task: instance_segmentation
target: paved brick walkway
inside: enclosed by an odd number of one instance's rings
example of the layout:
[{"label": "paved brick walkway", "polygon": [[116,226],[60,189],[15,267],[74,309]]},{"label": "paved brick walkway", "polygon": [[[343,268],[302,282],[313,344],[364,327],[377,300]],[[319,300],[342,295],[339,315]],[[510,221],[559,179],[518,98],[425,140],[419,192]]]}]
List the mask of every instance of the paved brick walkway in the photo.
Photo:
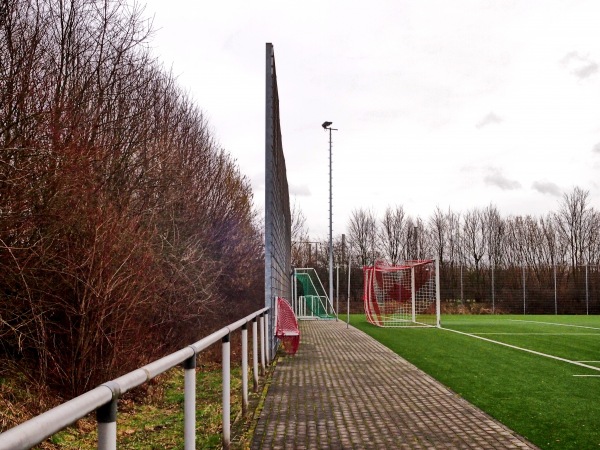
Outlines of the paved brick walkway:
[{"label": "paved brick walkway", "polygon": [[296,356],[281,358],[275,369],[262,412],[256,427],[252,449],[438,449],[535,449],[535,447],[367,335],[341,321],[303,321],[300,325],[302,335],[300,348]]}]

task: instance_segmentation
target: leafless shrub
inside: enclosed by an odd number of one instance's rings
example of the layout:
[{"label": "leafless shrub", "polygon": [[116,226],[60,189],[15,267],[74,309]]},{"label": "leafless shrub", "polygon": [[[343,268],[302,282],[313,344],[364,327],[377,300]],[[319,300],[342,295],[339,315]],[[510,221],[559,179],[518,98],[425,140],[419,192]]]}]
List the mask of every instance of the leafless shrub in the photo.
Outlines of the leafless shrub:
[{"label": "leafless shrub", "polygon": [[209,317],[243,314],[262,302],[262,243],[253,207],[250,185],[229,155],[215,143],[203,114],[147,51],[152,24],[143,17],[143,10],[122,0],[86,0],[62,1],[4,0],[0,37],[0,357],[22,367],[36,366],[36,378],[73,395],[197,337],[215,326]]}]

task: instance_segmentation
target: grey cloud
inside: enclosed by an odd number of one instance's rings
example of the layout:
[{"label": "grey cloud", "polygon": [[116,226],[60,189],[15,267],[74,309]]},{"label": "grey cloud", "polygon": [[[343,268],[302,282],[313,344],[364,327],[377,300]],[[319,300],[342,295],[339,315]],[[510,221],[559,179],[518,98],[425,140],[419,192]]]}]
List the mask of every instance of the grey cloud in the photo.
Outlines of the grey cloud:
[{"label": "grey cloud", "polygon": [[400,110],[388,110],[382,109],[384,110],[377,110],[369,111],[363,116],[368,120],[373,120],[377,121],[384,120],[392,120],[397,118],[403,114]]},{"label": "grey cloud", "polygon": [[492,124],[497,124],[503,122],[503,119],[494,113],[492,112],[491,112],[484,117],[476,124],[476,128],[478,128],[479,129]]},{"label": "grey cloud", "polygon": [[490,168],[488,174],[484,178],[485,184],[498,187],[503,190],[512,190],[521,188],[521,184],[515,180],[511,180],[504,176],[500,170],[496,168]]},{"label": "grey cloud", "polygon": [[598,64],[586,55],[582,55],[575,51],[573,51],[564,56],[561,61],[562,65],[571,71],[571,73],[580,79],[585,79],[598,72],[599,68]]},{"label": "grey cloud", "polygon": [[561,189],[555,183],[549,182],[535,181],[532,185],[533,189],[543,194],[549,194],[547,195],[557,196],[557,197],[561,195]]},{"label": "grey cloud", "polygon": [[309,187],[306,185],[291,185],[290,183],[289,190],[290,195],[305,196],[310,196],[311,194]]},{"label": "grey cloud", "polygon": [[254,191],[260,190],[264,189],[265,183],[265,179],[264,174],[260,173],[251,177],[251,185]]},{"label": "grey cloud", "polygon": [[593,152],[599,154],[600,154],[600,142],[596,144],[595,144],[592,149]]}]

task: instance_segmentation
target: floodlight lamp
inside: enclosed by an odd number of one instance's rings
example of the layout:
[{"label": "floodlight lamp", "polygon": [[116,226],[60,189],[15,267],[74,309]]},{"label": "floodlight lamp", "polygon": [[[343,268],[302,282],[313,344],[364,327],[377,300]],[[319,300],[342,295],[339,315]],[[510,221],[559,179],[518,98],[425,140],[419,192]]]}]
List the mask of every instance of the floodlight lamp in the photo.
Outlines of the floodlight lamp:
[{"label": "floodlight lamp", "polygon": [[332,122],[327,121],[323,123],[322,126],[324,129],[328,129],[332,124]]}]

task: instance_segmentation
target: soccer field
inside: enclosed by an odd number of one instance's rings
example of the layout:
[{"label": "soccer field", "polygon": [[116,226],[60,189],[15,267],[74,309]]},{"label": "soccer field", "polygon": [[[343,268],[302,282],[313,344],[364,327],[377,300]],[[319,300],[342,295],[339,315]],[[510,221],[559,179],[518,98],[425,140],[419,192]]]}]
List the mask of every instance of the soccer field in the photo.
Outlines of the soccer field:
[{"label": "soccer field", "polygon": [[462,396],[543,449],[581,449],[600,448],[600,316],[470,315],[442,315],[442,329],[426,328],[379,328],[367,323],[363,315],[354,315],[351,319],[353,325],[369,334]]}]

